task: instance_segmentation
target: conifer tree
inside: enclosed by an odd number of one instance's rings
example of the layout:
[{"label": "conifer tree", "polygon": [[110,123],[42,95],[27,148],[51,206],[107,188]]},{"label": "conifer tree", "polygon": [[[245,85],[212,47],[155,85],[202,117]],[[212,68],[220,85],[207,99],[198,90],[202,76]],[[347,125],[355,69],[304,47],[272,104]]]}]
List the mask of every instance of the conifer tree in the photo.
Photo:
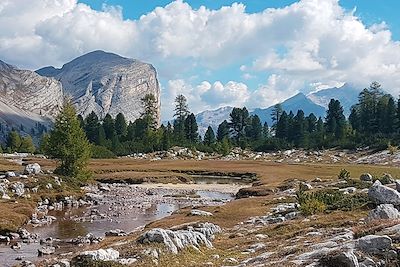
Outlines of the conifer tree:
[{"label": "conifer tree", "polygon": [[110,116],[112,115],[108,114],[104,117],[103,121],[103,125],[102,123],[105,133],[106,139],[111,140],[116,134],[115,128],[115,124],[114,119]]},{"label": "conifer tree", "polygon": [[217,133],[217,141],[222,142],[223,139],[225,138],[229,139],[229,123],[225,120],[218,126]]},{"label": "conifer tree", "polygon": [[19,134],[15,131],[14,130],[10,132],[7,139],[7,147],[10,148],[11,152],[18,152],[19,149],[21,145],[21,138]]},{"label": "conifer tree", "polygon": [[53,130],[50,133],[49,142],[45,149],[46,154],[53,158],[60,160],[60,165],[56,168],[55,173],[68,176],[74,177],[83,182],[91,175],[86,168],[91,155],[91,147],[83,129],[81,127],[76,115],[76,111],[71,102],[66,102],[56,119]]},{"label": "conifer tree", "polygon": [[147,94],[141,99],[144,111],[141,116],[141,118],[145,120],[148,125],[150,129],[155,130],[157,129],[157,123],[158,125],[157,118],[157,101],[154,95],[155,94]]},{"label": "conifer tree", "polygon": [[122,113],[118,113],[115,119],[115,131],[120,140],[121,139],[123,139],[123,137],[125,137],[127,133],[127,123],[123,114]]},{"label": "conifer tree", "polygon": [[33,142],[32,137],[29,135],[21,138],[21,143],[20,147],[18,151],[20,152],[27,153],[34,153],[35,151],[35,146]]},{"label": "conifer tree", "polygon": [[198,131],[198,127],[195,116],[192,112],[191,114],[186,117],[184,124],[185,134],[186,140],[193,144],[198,142],[199,136]]},{"label": "conifer tree", "polygon": [[216,140],[214,131],[211,126],[208,126],[207,130],[205,134],[203,143],[208,146],[210,146],[214,144]]},{"label": "conifer tree", "polygon": [[276,125],[278,122],[283,112],[283,109],[281,104],[279,103],[273,107],[272,113],[271,111],[272,127],[274,129],[276,129]]},{"label": "conifer tree", "polygon": [[[84,125],[84,129],[86,133],[86,135],[88,139],[91,143],[96,143],[98,139],[99,129],[100,125],[98,117],[95,112],[92,111],[85,119],[83,123],[80,123],[81,127]],[[78,115],[78,119],[79,121],[79,117]]]}]

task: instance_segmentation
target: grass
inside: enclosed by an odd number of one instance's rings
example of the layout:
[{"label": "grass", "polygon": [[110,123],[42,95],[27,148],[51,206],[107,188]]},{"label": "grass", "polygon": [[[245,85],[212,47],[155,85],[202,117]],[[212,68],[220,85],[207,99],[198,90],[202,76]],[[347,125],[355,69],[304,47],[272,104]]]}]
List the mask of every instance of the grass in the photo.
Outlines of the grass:
[{"label": "grass", "polygon": [[0,234],[4,234],[8,232],[14,232],[18,230],[22,225],[28,221],[32,214],[34,209],[35,205],[34,201],[21,199],[17,202],[9,201],[4,200],[0,201]]}]

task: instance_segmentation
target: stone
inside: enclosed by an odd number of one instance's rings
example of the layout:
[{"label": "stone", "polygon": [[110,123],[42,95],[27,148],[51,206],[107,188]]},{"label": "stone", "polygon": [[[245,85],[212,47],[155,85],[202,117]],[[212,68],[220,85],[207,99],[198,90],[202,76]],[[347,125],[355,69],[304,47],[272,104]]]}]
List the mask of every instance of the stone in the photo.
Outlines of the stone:
[{"label": "stone", "polygon": [[5,174],[6,179],[7,178],[11,178],[16,177],[16,176],[15,172],[11,171],[7,171]]},{"label": "stone", "polygon": [[214,215],[210,212],[199,210],[191,210],[190,215],[195,216],[202,216],[209,217]]},{"label": "stone", "polygon": [[124,231],[119,229],[114,229],[116,230],[111,230],[106,232],[105,235],[106,236],[125,236],[128,234]]},{"label": "stone", "polygon": [[21,267],[33,267],[37,266],[30,261],[24,260],[26,261],[22,261],[21,263]]},{"label": "stone", "polygon": [[12,249],[17,250],[21,249],[22,246],[20,242],[18,242],[12,245],[11,246]]},{"label": "stone", "polygon": [[25,188],[24,184],[20,182],[16,182],[11,185],[11,190],[19,197],[21,197],[25,192]]},{"label": "stone", "polygon": [[368,235],[361,238],[356,241],[356,248],[362,251],[367,253],[371,253],[375,254],[380,253],[384,251],[390,250],[392,245],[392,241],[390,237],[385,235],[381,236],[377,235]]},{"label": "stone", "polygon": [[373,177],[372,175],[368,173],[363,173],[365,174],[361,174],[360,179],[362,181],[366,181],[370,182],[373,181]]},{"label": "stone", "polygon": [[397,191],[389,187],[382,185],[380,181],[378,179],[371,187],[368,191],[368,195],[375,203],[380,204],[387,204],[400,205],[400,192]]},{"label": "stone", "polygon": [[138,260],[135,258],[121,258],[123,259],[118,259],[118,261],[117,262],[123,265],[127,265],[129,266],[135,264]]},{"label": "stone", "polygon": [[41,167],[38,163],[34,163],[32,164],[28,164],[26,165],[24,170],[24,174],[31,175],[35,175],[41,173]]},{"label": "stone", "polygon": [[176,254],[181,250],[186,247],[200,247],[200,245],[204,245],[209,248],[213,248],[211,241],[214,237],[214,235],[221,232],[221,228],[218,226],[211,223],[197,223],[190,225],[190,224],[180,227],[176,230],[157,228],[152,229],[146,232],[139,237],[138,242],[143,244],[152,243],[160,243],[164,244],[169,251]]},{"label": "stone", "polygon": [[100,184],[99,186],[99,190],[104,192],[108,192],[111,191],[110,187],[108,185],[104,184]]},{"label": "stone", "polygon": [[6,243],[10,242],[10,237],[6,236],[4,236],[0,235],[0,242],[6,242]]},{"label": "stone", "polygon": [[359,266],[362,267],[377,267],[378,265],[370,258],[366,257],[363,261],[359,262]]},{"label": "stone", "polygon": [[359,264],[356,256],[352,250],[348,250],[350,251],[335,251],[321,258],[320,261],[321,266],[332,266],[351,267],[359,267]]},{"label": "stone", "polygon": [[375,209],[370,211],[368,215],[367,220],[371,221],[372,220],[391,219],[396,219],[400,218],[400,212],[392,205],[394,204],[379,204]]},{"label": "stone", "polygon": [[105,261],[114,261],[118,259],[119,257],[119,253],[117,250],[110,248],[106,249],[102,249],[91,251],[85,251],[80,254],[80,256],[83,256],[92,260]]},{"label": "stone", "polygon": [[38,249],[38,256],[50,255],[55,253],[55,247],[49,246],[44,246],[46,247],[42,247]]}]

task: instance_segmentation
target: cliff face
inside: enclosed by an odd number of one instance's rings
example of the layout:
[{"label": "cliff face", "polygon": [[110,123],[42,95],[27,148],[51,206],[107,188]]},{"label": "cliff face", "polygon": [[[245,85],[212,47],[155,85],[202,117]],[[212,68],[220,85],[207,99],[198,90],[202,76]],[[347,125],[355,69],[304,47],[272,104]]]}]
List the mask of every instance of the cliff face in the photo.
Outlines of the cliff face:
[{"label": "cliff face", "polygon": [[6,130],[13,127],[18,129],[22,128],[29,133],[37,127],[37,123],[48,126],[51,122],[51,120],[57,113],[62,105],[63,99],[63,92],[61,84],[55,79],[47,77],[43,77],[34,72],[27,70],[20,70],[15,67],[0,61],[0,122],[2,125],[2,130]]},{"label": "cliff face", "polygon": [[102,118],[108,113],[114,117],[119,113],[123,113],[128,121],[133,121],[141,116],[143,110],[141,99],[147,94],[153,94],[158,102],[158,121],[160,121],[160,90],[156,71],[152,65],[135,60],[122,57],[114,54],[101,51],[95,51],[77,58],[66,64],[60,69],[48,67],[38,70],[37,73],[43,76],[52,77],[61,82],[65,94],[71,97],[79,113],[86,117],[90,112],[95,111],[98,116]]}]

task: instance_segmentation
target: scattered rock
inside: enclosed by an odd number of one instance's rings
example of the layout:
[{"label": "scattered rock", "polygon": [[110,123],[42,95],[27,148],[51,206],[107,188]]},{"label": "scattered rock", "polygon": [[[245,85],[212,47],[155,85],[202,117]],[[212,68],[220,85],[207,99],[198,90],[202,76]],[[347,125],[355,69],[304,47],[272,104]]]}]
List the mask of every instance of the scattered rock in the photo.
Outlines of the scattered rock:
[{"label": "scattered rock", "polygon": [[195,216],[203,216],[207,217],[212,216],[214,215],[210,212],[199,210],[191,210],[190,215]]},{"label": "scattered rock", "polygon": [[390,250],[392,245],[392,241],[391,238],[385,235],[381,236],[375,235],[369,235],[361,238],[356,241],[356,248],[361,250],[361,251],[369,253],[378,254],[384,251],[386,251]]},{"label": "scattered rock", "polygon": [[397,191],[389,187],[382,185],[382,183],[378,180],[377,179],[368,192],[368,194],[371,199],[378,204],[387,204],[400,205],[400,192]]},{"label": "scattered rock", "polygon": [[359,267],[358,261],[356,256],[352,250],[348,250],[350,251],[335,251],[321,258],[320,261],[321,266],[328,267],[333,267],[337,266],[346,267]]},{"label": "scattered rock", "polygon": [[55,253],[55,247],[50,246],[46,246],[46,247],[39,248],[38,251],[38,256],[50,255]]},{"label": "scattered rock", "polygon": [[106,232],[105,235],[106,236],[125,236],[128,234],[124,231],[119,229],[114,229],[116,230],[111,230]]},{"label": "scattered rock", "polygon": [[400,218],[400,212],[392,205],[394,204],[382,204],[378,206],[374,209],[375,210],[370,211],[368,215],[367,220],[388,219],[395,219]]},{"label": "scattered rock", "polygon": [[211,240],[214,238],[214,234],[221,232],[221,228],[218,226],[211,223],[197,223],[191,225],[189,224],[182,227],[175,227],[178,228],[184,228],[182,229],[176,230],[157,228],[152,229],[146,232],[139,237],[138,242],[143,244],[152,243],[162,243],[166,246],[168,250],[175,254],[177,254],[179,250],[189,246],[198,247],[201,245],[205,245],[206,247],[211,248],[212,246]]},{"label": "scattered rock", "polygon": [[81,253],[80,256],[87,258],[91,260],[108,261],[114,261],[118,259],[119,257],[119,253],[117,250],[110,248],[106,249],[102,249],[91,251],[86,251]]},{"label": "scattered rock", "polygon": [[24,174],[31,175],[35,175],[41,173],[41,166],[37,163],[32,163],[34,164],[29,164],[25,166],[24,173]]},{"label": "scattered rock", "polygon": [[16,176],[15,172],[11,171],[9,171],[5,173],[5,177],[8,178],[16,177]]},{"label": "scattered rock", "polygon": [[13,192],[19,197],[23,196],[25,192],[25,188],[24,184],[20,182],[16,182],[11,185],[11,188],[12,192]]},{"label": "scattered rock", "polygon": [[361,174],[360,179],[362,181],[366,181],[370,182],[373,181],[373,177],[372,175],[368,173],[363,173],[365,174]]}]

